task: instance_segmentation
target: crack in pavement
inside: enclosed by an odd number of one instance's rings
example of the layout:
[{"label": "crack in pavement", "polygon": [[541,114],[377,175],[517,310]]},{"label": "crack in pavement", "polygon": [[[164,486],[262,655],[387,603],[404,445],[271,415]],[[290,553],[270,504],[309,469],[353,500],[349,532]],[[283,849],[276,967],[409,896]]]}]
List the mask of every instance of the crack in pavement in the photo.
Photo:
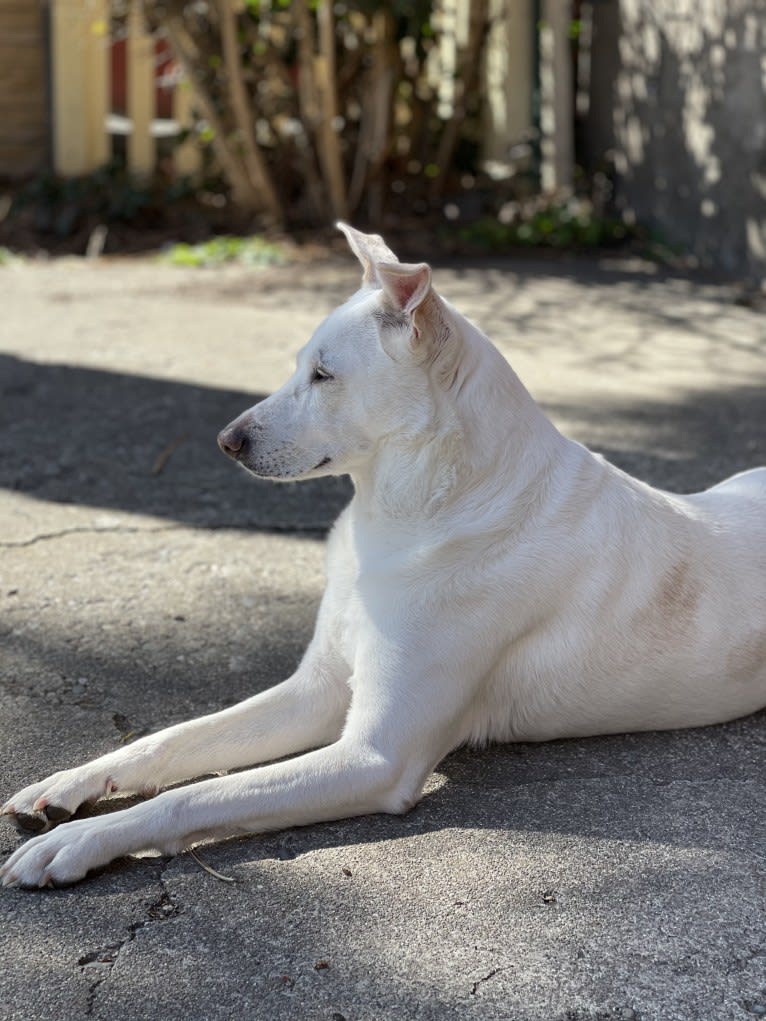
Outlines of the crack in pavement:
[{"label": "crack in pavement", "polygon": [[162,867],[158,877],[161,893],[146,909],[147,917],[131,924],[122,939],[81,956],[77,962],[81,973],[91,979],[85,1013],[86,1017],[92,1017],[98,990],[108,979],[124,948],[135,940],[137,932],[151,925],[164,922],[181,914],[184,910],[173,899],[165,884],[165,874],[173,859]]},{"label": "crack in pavement", "polygon": [[0,542],[0,548],[24,548],[34,545],[39,542],[49,541],[74,535],[91,534],[112,534],[116,533],[129,534],[135,534],[142,533],[153,534],[166,531],[175,531],[184,528],[179,524],[173,524],[147,528],[143,527],[121,525],[100,527],[88,526],[78,526],[53,532],[39,534],[25,540],[7,541]]},{"label": "crack in pavement", "polygon": [[501,966],[491,969],[488,974],[473,983],[471,990],[471,995],[476,995],[479,987],[500,972],[506,970],[504,966]]},{"label": "crack in pavement", "polygon": [[[26,548],[41,542],[50,541],[75,535],[92,534],[154,534],[170,531],[179,531],[202,528],[206,531],[223,531],[230,530],[241,532],[240,528],[229,523],[212,523],[200,522],[199,524],[189,523],[177,523],[152,527],[143,527],[122,525],[101,527],[87,526],[76,526],[58,531],[39,534],[23,540],[0,541],[0,548],[11,549]],[[330,526],[302,525],[289,525],[274,523],[255,523],[243,531],[253,533],[264,530],[270,533],[282,535],[299,535],[321,540],[326,536]]]}]

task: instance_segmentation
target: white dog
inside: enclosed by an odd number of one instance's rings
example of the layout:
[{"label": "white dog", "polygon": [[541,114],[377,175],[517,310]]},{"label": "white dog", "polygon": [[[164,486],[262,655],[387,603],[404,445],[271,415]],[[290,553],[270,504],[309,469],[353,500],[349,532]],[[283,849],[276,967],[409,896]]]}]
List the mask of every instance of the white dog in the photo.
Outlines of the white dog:
[{"label": "white dog", "polygon": [[221,448],[253,474],[278,481],[350,473],[356,493],[328,540],[326,589],[313,638],[296,673],[285,682],[232,708],[165,730],[22,790],[2,810],[25,829],[42,829],[115,790],[150,794],[175,781],[293,755],[290,759],[166,791],[126,810],[80,819],[29,840],[2,866],[3,884],[32,887],[71,882],[119,855],[153,848],[169,854],[205,840],[375,812],[403,813],[418,800],[425,779],[440,759],[463,742],[522,741],[709,724],[747,714],[766,704],[766,468],[745,472],[693,497],[652,490],[558,433],[487,338],[433,291],[429,266],[400,264],[381,239],[341,226],[365,270],[362,288],[324,321],[298,357],[295,374],[278,392],[240,416],[218,436]]}]

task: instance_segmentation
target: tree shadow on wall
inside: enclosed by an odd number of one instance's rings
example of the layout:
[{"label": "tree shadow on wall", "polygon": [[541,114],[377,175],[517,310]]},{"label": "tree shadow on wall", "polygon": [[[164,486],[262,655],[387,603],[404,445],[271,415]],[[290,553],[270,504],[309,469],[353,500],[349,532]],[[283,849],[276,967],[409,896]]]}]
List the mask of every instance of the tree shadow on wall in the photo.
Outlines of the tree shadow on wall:
[{"label": "tree shadow on wall", "polygon": [[761,67],[764,38],[762,20],[748,5],[719,5],[715,28],[692,14],[672,14],[672,6],[598,4],[594,6],[594,38],[592,55],[591,107],[586,126],[588,157],[593,166],[610,150],[615,153],[619,201],[634,210],[639,220],[656,228],[667,241],[687,247],[705,263],[735,274],[762,275],[766,232],[758,180],[766,171],[762,140],[765,126],[766,86]]}]

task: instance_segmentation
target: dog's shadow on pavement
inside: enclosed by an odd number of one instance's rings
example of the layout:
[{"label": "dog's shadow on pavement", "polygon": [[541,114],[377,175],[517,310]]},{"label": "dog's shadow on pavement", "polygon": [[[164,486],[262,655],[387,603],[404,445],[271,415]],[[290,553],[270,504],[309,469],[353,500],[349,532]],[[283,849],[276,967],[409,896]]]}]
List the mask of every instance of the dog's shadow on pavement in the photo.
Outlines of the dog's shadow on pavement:
[{"label": "dog's shadow on pavement", "polygon": [[187,383],[58,364],[39,364],[0,354],[0,486],[41,500],[153,515],[199,527],[260,529],[266,531],[322,533],[327,530],[351,495],[348,480],[331,478],[282,487],[245,475],[218,451],[216,437],[222,427],[265,395],[243,391],[227,391]]},{"label": "dog's shadow on pavement", "polygon": [[220,860],[228,865],[263,857],[289,858],[325,847],[339,847],[453,830],[475,830],[478,841],[489,830],[512,842],[532,832],[633,843],[655,843],[677,847],[748,853],[760,846],[763,819],[753,800],[762,797],[763,763],[766,756],[766,710],[727,724],[669,732],[651,732],[525,744],[492,745],[484,749],[460,748],[443,760],[427,783],[423,800],[405,817],[373,816],[319,825],[220,845]]}]

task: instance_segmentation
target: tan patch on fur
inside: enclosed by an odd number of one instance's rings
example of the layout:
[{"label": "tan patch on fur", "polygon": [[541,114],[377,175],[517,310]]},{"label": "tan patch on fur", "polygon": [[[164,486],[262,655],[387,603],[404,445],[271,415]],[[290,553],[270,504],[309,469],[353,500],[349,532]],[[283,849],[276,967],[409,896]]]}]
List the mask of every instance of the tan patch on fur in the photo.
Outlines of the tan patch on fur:
[{"label": "tan patch on fur", "polygon": [[656,641],[664,641],[687,631],[695,616],[699,604],[701,588],[698,582],[692,577],[690,561],[682,559],[668,569],[662,577],[657,588],[646,606],[633,617],[631,624],[637,629],[649,634],[650,638]]},{"label": "tan patch on fur", "polygon": [[663,578],[660,587],[658,597],[658,607],[663,614],[672,619],[680,618],[687,619],[692,616],[696,610],[699,600],[699,586],[694,583],[690,576],[690,564],[686,561],[681,561],[670,569]]}]

